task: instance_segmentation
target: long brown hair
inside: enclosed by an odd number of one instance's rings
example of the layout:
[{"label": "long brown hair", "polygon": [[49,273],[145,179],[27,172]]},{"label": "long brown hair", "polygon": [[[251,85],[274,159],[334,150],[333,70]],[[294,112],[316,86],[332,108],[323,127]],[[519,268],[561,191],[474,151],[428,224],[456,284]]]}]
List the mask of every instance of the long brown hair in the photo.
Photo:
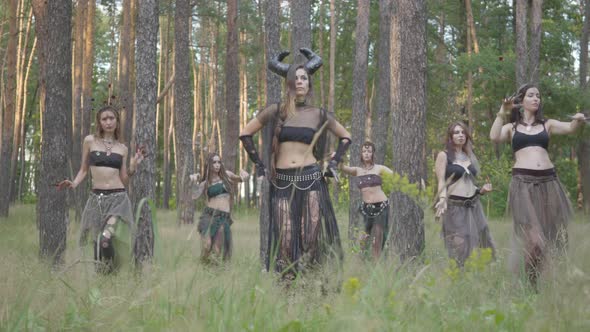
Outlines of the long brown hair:
[{"label": "long brown hair", "polygon": [[272,143],[272,151],[273,155],[271,158],[271,171],[273,175],[275,171],[276,156],[278,155],[279,146],[279,142],[278,138],[281,130],[286,120],[295,113],[296,87],[295,88],[296,74],[297,69],[304,69],[308,77],[309,89],[305,99],[306,104],[310,104],[313,99],[313,86],[311,76],[308,72],[303,64],[291,65],[287,73],[285,91],[286,98],[285,102],[279,105],[279,114],[275,128]]},{"label": "long brown hair", "polygon": [[[527,91],[531,88],[539,88],[536,85],[529,83],[523,85],[518,89],[514,99],[514,104],[521,104],[525,97]],[[513,128],[515,129],[518,124],[524,124],[523,120],[523,116],[520,110],[520,107],[513,107],[511,113],[510,122],[514,124]],[[543,124],[545,121],[543,114],[543,108],[542,99],[540,98],[538,110],[535,114],[535,119],[534,123],[538,123]]]},{"label": "long brown hair", "polygon": [[118,109],[112,105],[107,105],[97,111],[95,121],[95,137],[104,138],[104,130],[103,130],[100,122],[102,113],[109,111],[113,113],[115,117],[116,121],[116,127],[114,132],[114,136],[115,140],[118,140],[120,136],[120,117]]},{"label": "long brown hair", "polygon": [[[206,188],[208,188],[212,183],[212,174],[211,169],[213,165],[213,158],[217,156],[220,158],[220,168],[218,176],[220,177],[225,188],[230,194],[230,202],[233,201],[234,190],[233,189],[233,184],[227,175],[226,170],[224,166],[220,156],[216,153],[209,153],[206,161],[205,166],[203,169],[203,173],[201,178],[207,183]],[[205,195],[209,201],[207,190],[205,190]]]},{"label": "long brown hair", "polygon": [[460,126],[464,131],[466,138],[465,143],[462,148],[463,152],[470,158],[471,163],[479,173],[479,164],[477,159],[473,151],[473,141],[470,128],[466,124],[461,121],[457,121],[450,124],[447,130],[446,139],[446,147],[445,151],[449,162],[454,162],[456,158],[455,155],[455,150],[454,146],[453,139],[454,130],[456,126]]}]

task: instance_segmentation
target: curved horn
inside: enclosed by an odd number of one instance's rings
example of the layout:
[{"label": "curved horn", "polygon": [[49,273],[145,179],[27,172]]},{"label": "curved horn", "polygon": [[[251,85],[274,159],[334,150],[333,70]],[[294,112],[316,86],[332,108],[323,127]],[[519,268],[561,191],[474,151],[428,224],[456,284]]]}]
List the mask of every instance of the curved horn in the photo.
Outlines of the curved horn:
[{"label": "curved horn", "polygon": [[290,66],[281,62],[284,58],[290,54],[290,52],[288,51],[282,51],[277,55],[273,56],[268,62],[268,69],[277,74],[283,77],[286,77]]},{"label": "curved horn", "polygon": [[323,63],[322,59],[315,53],[308,48],[300,48],[300,52],[308,59],[304,66],[309,75],[311,75],[321,67]]}]

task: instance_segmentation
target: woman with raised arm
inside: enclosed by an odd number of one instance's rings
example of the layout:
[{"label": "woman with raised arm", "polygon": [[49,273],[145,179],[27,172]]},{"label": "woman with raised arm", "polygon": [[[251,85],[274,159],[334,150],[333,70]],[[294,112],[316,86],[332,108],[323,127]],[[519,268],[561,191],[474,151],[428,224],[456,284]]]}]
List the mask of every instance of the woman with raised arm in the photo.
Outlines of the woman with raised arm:
[{"label": "woman with raised arm", "polygon": [[[289,65],[279,62],[290,53],[283,52],[269,61],[269,69],[286,78],[286,100],[278,105],[272,105],[263,110],[245,126],[239,137],[251,160],[256,166],[258,176],[267,175],[272,184],[270,195],[270,217],[269,242],[266,265],[267,271],[273,263],[276,270],[288,278],[294,277],[303,268],[322,263],[332,256],[341,261],[342,253],[339,231],[327,187],[319,163],[323,157],[317,137],[328,129],[340,139],[335,156],[330,160],[328,166],[331,174],[336,176],[337,165],[346,151],[350,143],[350,133],[329,113],[311,104],[312,96],[312,84],[311,75],[322,65],[321,58],[308,49],[303,48],[300,50],[308,59],[307,63],[300,65]],[[270,170],[268,174],[254,146],[252,136],[273,119],[277,122],[274,132]]]},{"label": "woman with raised arm", "polygon": [[476,184],[476,177],[479,172],[479,165],[477,159],[472,150],[472,138],[466,125],[461,122],[454,122],[448,127],[446,135],[446,148],[438,154],[435,164],[435,170],[438,182],[438,200],[435,206],[435,215],[437,219],[442,217],[442,234],[449,257],[455,260],[459,267],[463,265],[474,249],[479,248],[490,248],[495,257],[495,247],[488,226],[479,197],[492,190],[491,183],[486,183],[480,189]]},{"label": "woman with raised arm", "polygon": [[[75,188],[83,181],[90,169],[92,181],[92,191],[88,199],[82,215],[80,245],[86,244],[88,232],[94,241],[94,257],[97,262],[97,271],[107,273],[114,271],[121,264],[121,258],[125,256],[122,247],[116,255],[114,241],[117,234],[133,234],[133,217],[131,204],[125,188],[128,184],[130,178],[136,171],[138,166],[144,158],[144,152],[142,148],[138,148],[131,157],[128,170],[126,163],[129,149],[119,141],[120,135],[120,119],[118,110],[114,107],[109,105],[102,108],[96,114],[96,133],[86,136],[83,142],[81,167],[74,180],[64,180],[57,184],[58,189],[69,188]],[[119,243],[130,242],[121,236]],[[127,228],[126,232],[121,228]]]},{"label": "woman with raised arm", "polygon": [[[515,239],[522,248],[520,256],[516,250],[512,258],[514,271],[517,272],[522,264],[517,264],[518,260],[524,260],[524,271],[531,283],[535,288],[544,261],[552,248],[564,248],[567,242],[567,224],[572,214],[571,205],[548,154],[549,139],[551,135],[560,135],[571,134],[584,124],[585,118],[584,114],[578,113],[573,116],[571,122],[562,122],[557,120],[544,118],[541,95],[537,87],[528,83],[519,88],[515,95],[505,98],[490,131],[490,138],[495,143],[511,142],[515,161],[512,171],[512,178],[509,195],[509,205],[512,212]],[[506,116],[510,116],[509,122],[505,123]]]},{"label": "woman with raised arm", "polygon": [[382,188],[382,179],[381,174],[386,173],[393,174],[392,170],[385,166],[374,163],[375,146],[372,142],[366,141],[361,148],[361,167],[352,167],[341,164],[341,169],[344,173],[356,177],[356,183],[361,193],[362,202],[359,207],[359,211],[363,216],[365,227],[364,233],[361,239],[365,244],[365,251],[370,251],[372,256],[375,260],[379,258],[386,243],[389,230],[388,213],[389,215],[389,204],[388,199]]},{"label": "woman with raised arm", "polygon": [[[207,263],[212,252],[225,261],[231,259],[232,249],[232,236],[230,227],[232,223],[231,214],[231,206],[233,193],[234,183],[247,181],[249,174],[242,169],[239,176],[230,171],[226,170],[218,154],[213,153],[208,156],[203,173],[202,182],[195,186],[192,198],[196,200],[204,194],[207,199],[206,206],[201,214],[198,225],[198,230],[201,236],[201,259]],[[201,178],[199,174],[193,174],[189,176],[191,181],[196,184]]]}]

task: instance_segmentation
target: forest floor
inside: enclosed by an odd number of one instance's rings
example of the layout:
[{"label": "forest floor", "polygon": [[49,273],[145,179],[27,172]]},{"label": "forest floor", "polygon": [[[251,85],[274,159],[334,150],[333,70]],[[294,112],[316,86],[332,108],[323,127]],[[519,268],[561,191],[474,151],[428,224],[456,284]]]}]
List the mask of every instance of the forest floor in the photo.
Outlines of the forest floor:
[{"label": "forest floor", "polygon": [[176,211],[157,211],[158,232],[155,261],[138,274],[125,267],[115,275],[105,276],[95,274],[90,247],[81,252],[77,246],[79,224],[72,222],[69,228],[65,264],[54,271],[38,260],[38,233],[35,223],[35,205],[18,205],[11,208],[10,218],[0,219],[0,330],[149,330],[234,331],[389,331],[590,331],[590,323],[590,224],[579,217],[569,225],[570,244],[567,254],[543,274],[538,293],[507,270],[510,247],[511,223],[509,219],[490,221],[490,227],[498,249],[498,259],[488,264],[489,256],[484,253],[470,260],[462,271],[450,264],[440,236],[440,227],[429,214],[426,219],[426,247],[422,262],[402,264],[392,255],[377,263],[365,262],[346,241],[347,214],[338,214],[345,250],[345,260],[341,271],[328,270],[310,272],[290,285],[280,282],[275,274],[263,272],[259,260],[259,240],[257,210],[236,212],[233,225],[234,251],[230,264],[206,265],[199,261],[199,237],[194,225],[176,225]]}]

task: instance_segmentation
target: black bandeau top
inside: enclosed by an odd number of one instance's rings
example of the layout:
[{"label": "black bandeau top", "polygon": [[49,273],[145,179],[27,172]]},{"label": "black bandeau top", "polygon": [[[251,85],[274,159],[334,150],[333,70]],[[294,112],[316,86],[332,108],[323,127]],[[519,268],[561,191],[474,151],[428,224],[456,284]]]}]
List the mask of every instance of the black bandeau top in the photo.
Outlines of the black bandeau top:
[{"label": "black bandeau top", "polygon": [[543,122],[543,129],[540,133],[530,135],[517,131],[516,128],[512,140],[512,148],[513,152],[515,152],[526,147],[538,146],[543,148],[546,150],[548,149],[549,141],[549,135]]},{"label": "black bandeau top", "polygon": [[359,176],[358,177],[358,181],[357,185],[359,189],[363,189],[364,188],[381,186],[382,184],[382,179],[379,175],[375,174],[367,174]]},{"label": "black bandeau top", "polygon": [[299,142],[307,144],[311,144],[313,140],[316,130],[311,128],[304,127],[283,126],[280,131],[278,138],[279,142],[283,142],[292,141]]},{"label": "black bandeau top", "polygon": [[[466,170],[463,166],[456,164],[455,165],[452,161],[448,160],[448,161],[445,172],[445,179],[453,178],[452,179],[450,184],[452,184],[459,180],[467,171]],[[467,169],[471,175],[472,173],[473,177],[477,177],[477,171],[474,165],[470,164],[467,168]]]},{"label": "black bandeau top", "polygon": [[113,152],[108,155],[105,151],[90,151],[89,158],[88,162],[90,166],[104,167],[108,167],[117,169],[121,169],[122,164],[123,160],[123,155]]}]

